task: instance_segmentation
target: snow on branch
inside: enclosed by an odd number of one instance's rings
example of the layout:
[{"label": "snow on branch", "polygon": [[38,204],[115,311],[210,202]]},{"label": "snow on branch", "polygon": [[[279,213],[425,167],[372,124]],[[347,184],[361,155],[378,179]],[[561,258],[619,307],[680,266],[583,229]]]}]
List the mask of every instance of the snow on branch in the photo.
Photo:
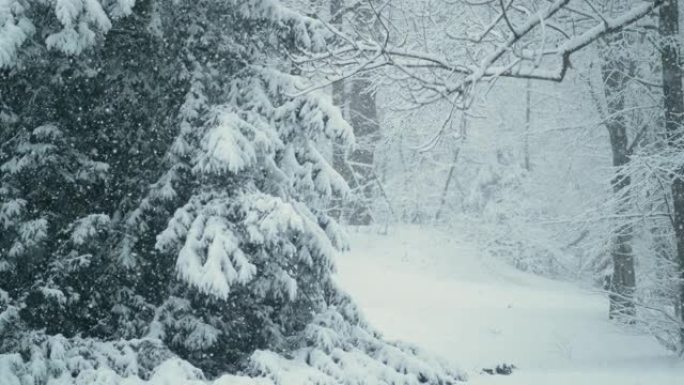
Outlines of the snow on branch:
[{"label": "snow on branch", "polygon": [[[322,74],[325,81],[301,91],[306,93],[363,72],[383,70],[392,80],[411,83],[413,90],[420,89],[415,99],[416,105],[453,95],[464,95],[476,82],[487,81],[502,77],[542,80],[561,82],[572,65],[569,57],[606,35],[617,32],[646,17],[663,4],[664,0],[643,1],[613,18],[606,18],[588,2],[572,0],[556,0],[545,6],[534,2],[510,5],[514,2],[438,2],[434,13],[442,15],[440,22],[421,15],[418,10],[404,9],[397,11],[376,12],[374,22],[378,27],[374,38],[350,29],[326,24],[338,41],[325,53],[302,52],[293,59],[305,70]],[[415,15],[410,19],[399,19],[396,14],[411,14]],[[563,29],[564,24],[576,32],[568,33]],[[493,15],[490,21],[481,21],[488,14]],[[430,38],[426,40],[418,35],[429,33]]]}]

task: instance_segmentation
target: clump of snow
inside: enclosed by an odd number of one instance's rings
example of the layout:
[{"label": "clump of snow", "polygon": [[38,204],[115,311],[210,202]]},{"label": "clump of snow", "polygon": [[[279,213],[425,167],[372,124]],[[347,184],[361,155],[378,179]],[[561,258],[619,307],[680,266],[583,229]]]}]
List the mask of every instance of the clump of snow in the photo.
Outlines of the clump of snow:
[{"label": "clump of snow", "polygon": [[30,20],[25,15],[25,8],[19,0],[0,0],[0,68],[7,68],[13,66],[16,60],[19,48],[36,30]]},{"label": "clump of snow", "polygon": [[[236,114],[229,112],[218,112],[215,118],[214,127],[210,129],[202,141],[202,145],[204,152],[198,160],[196,171],[203,173],[212,173],[219,174],[223,172],[228,172],[236,173],[245,169],[253,165],[256,161],[257,153],[253,141],[249,139],[248,135],[255,136],[256,134],[253,129],[245,124]],[[246,136],[243,130],[248,130]]]},{"label": "clump of snow", "polygon": [[78,246],[83,245],[89,240],[98,235],[102,231],[108,228],[110,224],[110,219],[108,215],[104,214],[92,214],[75,222],[71,235],[71,239],[74,244]]}]

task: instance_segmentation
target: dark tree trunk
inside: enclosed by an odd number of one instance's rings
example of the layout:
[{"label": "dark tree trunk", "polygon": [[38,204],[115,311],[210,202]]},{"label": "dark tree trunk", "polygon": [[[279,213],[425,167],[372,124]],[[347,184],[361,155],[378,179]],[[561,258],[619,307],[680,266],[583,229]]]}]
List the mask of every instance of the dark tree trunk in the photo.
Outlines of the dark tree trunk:
[{"label": "dark tree trunk", "polygon": [[[353,128],[356,139],[356,146],[349,154],[343,146],[335,145],[333,151],[333,166],[347,182],[354,193],[351,202],[347,205],[340,201],[337,204],[338,209],[332,214],[341,219],[346,219],[351,225],[369,225],[372,221],[372,215],[369,206],[375,190],[374,155],[375,145],[379,137],[379,126],[375,94],[372,90],[372,83],[367,77],[360,75],[349,81],[339,81],[333,84],[333,103],[345,109],[347,119]],[[373,33],[373,27],[367,25],[374,15],[367,10],[357,8],[352,18],[353,28],[359,33]],[[345,5],[343,0],[330,0],[330,10],[333,24],[339,28],[344,28],[341,14]]]},{"label": "dark tree trunk", "polygon": [[[353,173],[346,160],[346,147],[336,142],[333,145],[333,167],[349,184],[353,179]],[[345,80],[338,80],[332,84],[332,96],[333,104],[341,109],[344,115],[346,110],[345,84]],[[342,18],[340,14],[343,7],[344,0],[330,0],[330,6],[331,24],[340,30],[342,26]],[[339,220],[342,219],[344,201],[342,197],[338,197],[332,201],[334,208],[330,215]]]},{"label": "dark tree trunk", "polygon": [[[678,0],[668,0],[661,6],[659,16],[659,29],[662,41],[661,52],[665,126],[669,145],[677,150],[684,151],[682,140],[681,120],[684,112],[684,97],[682,88],[682,70],[680,66],[679,37],[679,27]],[[683,178],[684,172],[684,164],[677,172],[671,187],[674,217],[673,222],[676,241],[676,259],[678,264],[680,280],[684,280],[684,182]],[[680,283],[679,297],[677,301],[677,307],[680,319],[684,322],[684,283]],[[680,331],[680,347],[684,347],[684,327]]]},{"label": "dark tree trunk", "polygon": [[349,98],[349,117],[356,139],[356,147],[349,156],[349,161],[354,175],[351,185],[356,191],[359,199],[354,201],[349,218],[350,224],[359,225],[368,225],[373,221],[369,206],[374,195],[374,150],[379,137],[379,128],[375,96],[371,90],[372,85],[369,79],[362,77],[357,77],[351,83]]},{"label": "dark tree trunk", "polygon": [[630,198],[629,187],[631,182],[629,176],[624,174],[623,168],[629,161],[629,147],[627,122],[624,115],[625,103],[624,93],[626,89],[631,63],[622,56],[615,54],[623,49],[625,42],[623,33],[617,33],[606,38],[606,45],[601,70],[607,107],[605,124],[609,134],[612,153],[612,163],[616,170],[616,174],[612,182],[614,194],[617,204],[616,210],[617,222],[613,237],[611,255],[613,266],[613,272],[610,281],[610,299],[609,318],[614,319],[623,319],[635,316],[636,311],[633,297],[636,286],[634,256],[632,247],[633,227],[628,220],[619,218],[629,211],[630,205]]},{"label": "dark tree trunk", "polygon": [[525,128],[523,149],[524,161],[524,167],[527,172],[531,171],[530,152],[529,139],[530,141],[531,119],[531,89],[532,87],[531,80],[528,79],[526,83],[526,100],[525,123]]}]

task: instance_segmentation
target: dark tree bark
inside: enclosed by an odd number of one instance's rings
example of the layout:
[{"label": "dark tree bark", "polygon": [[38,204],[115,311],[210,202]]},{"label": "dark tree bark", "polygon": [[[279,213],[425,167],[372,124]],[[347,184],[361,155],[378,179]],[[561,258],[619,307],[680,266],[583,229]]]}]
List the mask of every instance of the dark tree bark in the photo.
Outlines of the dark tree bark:
[{"label": "dark tree bark", "polygon": [[372,85],[369,79],[361,77],[351,81],[349,100],[349,117],[356,139],[356,147],[349,155],[349,162],[353,171],[353,179],[351,185],[356,191],[359,199],[354,201],[348,218],[350,223],[354,225],[368,225],[373,221],[369,206],[374,194],[374,150],[379,137],[379,127],[375,95],[371,90]]},{"label": "dark tree bark", "polygon": [[[669,146],[684,152],[684,146],[682,142],[682,126],[681,121],[684,114],[684,98],[682,82],[682,70],[680,65],[679,38],[679,19],[678,0],[668,0],[661,6],[659,14],[659,31],[662,42],[661,51],[665,127]],[[676,258],[678,265],[680,279],[684,281],[684,166],[683,164],[677,172],[671,187],[674,214],[673,223],[676,240]],[[679,297],[677,301],[677,309],[680,319],[684,322],[684,283],[680,283]],[[680,328],[680,347],[684,347],[684,328]]]},{"label": "dark tree bark", "polygon": [[523,148],[524,162],[524,167],[527,172],[531,171],[530,152],[529,139],[530,141],[531,119],[531,89],[532,87],[530,79],[527,79],[526,86],[526,100],[525,123],[525,128]]},{"label": "dark tree bark", "polygon": [[[374,155],[375,146],[379,138],[379,126],[375,94],[372,90],[372,83],[365,74],[360,74],[345,83],[342,79],[333,84],[333,100],[334,104],[343,108],[346,112],[345,116],[353,128],[356,139],[356,146],[349,154],[343,146],[335,145],[333,151],[333,166],[347,182],[354,193],[351,202],[346,206],[340,201],[337,205],[339,209],[332,214],[352,225],[369,225],[373,219],[369,206],[375,190]],[[355,7],[351,18],[353,23],[352,27],[360,33],[373,33],[373,27],[367,25],[374,16],[366,9]],[[345,4],[344,0],[330,0],[330,10],[333,24],[340,28],[344,27],[342,22]]]},{"label": "dark tree bark", "polygon": [[[346,147],[338,143],[333,143],[333,167],[349,184],[353,177],[353,173],[346,160]],[[338,80],[332,84],[332,96],[333,104],[341,109],[344,115],[346,111],[345,80]],[[342,11],[344,0],[330,0],[330,8],[331,24],[339,29],[342,25]],[[332,201],[334,208],[330,215],[339,220],[342,219],[344,201],[342,197],[338,197]]]},{"label": "dark tree bark", "polygon": [[605,38],[605,44],[601,70],[607,107],[605,122],[609,135],[612,153],[612,163],[616,170],[616,174],[612,182],[614,194],[617,203],[616,212],[618,222],[613,237],[611,255],[613,270],[609,285],[610,297],[609,318],[614,319],[623,319],[635,316],[636,311],[633,297],[636,284],[634,258],[632,246],[633,232],[633,226],[626,220],[619,219],[628,212],[631,204],[629,189],[631,181],[629,176],[624,174],[623,168],[629,161],[628,125],[624,114],[625,104],[625,92],[632,63],[622,55],[616,54],[625,48],[625,36],[621,31]]}]

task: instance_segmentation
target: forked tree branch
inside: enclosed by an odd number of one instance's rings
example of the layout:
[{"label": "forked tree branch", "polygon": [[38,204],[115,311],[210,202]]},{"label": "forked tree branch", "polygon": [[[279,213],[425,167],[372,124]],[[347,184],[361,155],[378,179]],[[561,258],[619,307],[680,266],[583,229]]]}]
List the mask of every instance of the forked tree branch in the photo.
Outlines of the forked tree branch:
[{"label": "forked tree branch", "polygon": [[[482,48],[483,40],[504,18],[511,34],[475,65],[452,61],[440,56],[418,50],[410,50],[389,44],[389,29],[385,28],[386,36],[379,42],[354,41],[330,24],[325,24],[339,40],[341,45],[325,54],[313,55],[305,54],[294,59],[296,63],[303,65],[314,62],[326,62],[334,66],[346,69],[343,74],[329,77],[326,84],[330,84],[342,78],[347,78],[361,72],[386,67],[396,68],[402,72],[410,71],[429,70],[433,74],[442,73],[438,78],[443,79],[453,78],[453,75],[461,75],[458,81],[451,83],[443,80],[441,85],[418,75],[409,77],[419,83],[426,83],[426,88],[443,95],[462,94],[477,82],[502,77],[552,81],[559,82],[563,80],[571,66],[571,56],[606,35],[617,32],[645,17],[663,4],[666,0],[650,0],[635,6],[620,16],[610,19],[600,14],[594,16],[595,24],[584,31],[563,41],[550,49],[539,47],[528,51],[526,55],[513,54],[514,47],[539,27],[544,28],[549,25],[549,21],[563,10],[571,10],[569,6],[574,0],[555,0],[539,13],[529,16],[526,21],[518,26],[513,25],[506,12],[513,2],[498,2],[500,10],[495,19],[485,29],[476,41],[464,41],[464,44],[471,44],[473,50]],[[555,61],[557,65],[551,68],[543,68],[539,65],[541,57]],[[304,93],[325,86],[320,84],[301,91]],[[502,63],[503,58],[509,58],[508,63]],[[376,18],[381,19],[381,15],[376,12]]]}]

